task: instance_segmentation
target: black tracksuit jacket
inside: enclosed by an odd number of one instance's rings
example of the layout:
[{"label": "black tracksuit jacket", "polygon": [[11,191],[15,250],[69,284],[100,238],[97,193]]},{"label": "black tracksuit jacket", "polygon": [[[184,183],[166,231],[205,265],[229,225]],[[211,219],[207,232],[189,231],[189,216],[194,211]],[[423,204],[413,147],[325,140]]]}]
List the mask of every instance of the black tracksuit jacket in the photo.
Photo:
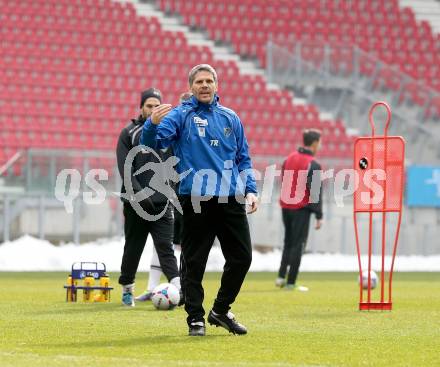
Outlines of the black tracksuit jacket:
[{"label": "black tracksuit jacket", "polygon": [[[138,146],[143,127],[145,120],[141,115],[137,119],[133,119],[121,132],[119,138],[116,151],[118,168],[120,174],[123,182],[121,189],[121,194],[125,194],[126,192],[124,181],[124,164],[129,151],[134,147]],[[148,170],[134,177],[134,173],[146,164],[150,162],[158,162],[157,158],[153,153],[139,152],[135,157],[131,169],[131,180],[134,193],[138,192],[149,185],[151,179],[156,172]],[[167,203],[167,197],[161,193],[155,191],[153,195],[145,199],[139,203],[148,213],[153,214],[162,210]],[[160,157],[163,163],[171,154],[170,149],[165,152],[161,150],[155,150]],[[134,198],[128,198],[121,196],[121,200],[128,203]]]}]

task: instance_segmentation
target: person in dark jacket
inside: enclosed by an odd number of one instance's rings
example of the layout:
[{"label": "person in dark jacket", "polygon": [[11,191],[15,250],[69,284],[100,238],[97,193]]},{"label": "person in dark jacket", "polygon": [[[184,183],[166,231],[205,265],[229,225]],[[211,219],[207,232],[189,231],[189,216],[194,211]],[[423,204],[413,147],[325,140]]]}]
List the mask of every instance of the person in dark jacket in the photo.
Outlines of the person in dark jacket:
[{"label": "person in dark jacket", "polygon": [[194,67],[189,74],[189,86],[193,96],[175,108],[165,104],[156,108],[144,125],[141,143],[152,148],[164,148],[171,145],[175,154],[179,159],[177,170],[180,174],[187,173],[179,182],[179,197],[183,211],[182,251],[185,265],[185,270],[182,282],[185,298],[185,307],[190,336],[205,336],[205,325],[203,304],[204,294],[202,282],[209,253],[215,237],[218,237],[223,254],[226,260],[220,286],[216,299],[207,319],[210,324],[222,327],[235,334],[247,334],[247,328],[237,322],[230,310],[230,305],[235,301],[251,263],[252,253],[250,235],[245,206],[245,198],[248,205],[249,213],[257,210],[258,205],[256,184],[248,151],[248,146],[242,123],[235,112],[221,105],[217,93],[217,73],[211,65],[201,64]]},{"label": "person in dark jacket", "polygon": [[[169,204],[169,198],[159,192],[152,190],[153,193],[142,200],[137,199],[136,194],[140,193],[144,188],[150,188],[150,182],[156,173],[147,170],[139,174],[134,174],[148,163],[158,163],[167,159],[167,154],[162,151],[150,152],[146,151],[139,152],[134,156],[128,176],[124,170],[127,158],[132,148],[138,146],[140,137],[144,123],[154,108],[160,105],[162,97],[160,91],[154,88],[150,88],[141,93],[141,115],[121,130],[116,150],[118,169],[123,181],[121,192],[125,222],[124,226],[125,242],[119,281],[123,289],[122,301],[124,305],[134,306],[134,287],[135,277],[139,263],[148,235],[151,234],[158,257],[161,269],[169,281],[180,289],[180,280],[177,265],[177,261],[172,247],[173,231],[173,217],[172,208]],[[159,213],[163,213],[158,220],[148,220],[138,214],[135,209],[135,202],[139,204],[143,211],[153,216]],[[127,190],[127,185],[130,185],[131,190]]]},{"label": "person in dark jacket", "polygon": [[[145,291],[134,299],[137,301],[141,301],[142,302],[151,300],[153,294],[153,290],[160,282],[160,278],[162,274],[162,270],[160,266],[159,259],[157,253],[153,247],[153,250],[147,287]],[[173,244],[174,250],[181,250],[182,227],[183,225],[183,217],[179,210],[174,210],[173,213],[174,218],[173,239]],[[193,95],[189,92],[183,92],[180,97],[180,103],[188,99]],[[181,255],[180,264],[180,270],[183,266],[182,257]],[[166,152],[172,153],[171,148]],[[176,191],[178,191],[178,187],[176,187]],[[183,300],[178,304],[182,304]]]},{"label": "person in dark jacket", "polygon": [[321,173],[321,167],[314,157],[321,145],[321,134],[319,130],[313,129],[303,131],[303,140],[304,146],[289,155],[282,165],[282,182],[280,204],[282,208],[282,217],[285,230],[284,245],[280,267],[275,284],[288,290],[308,291],[308,287],[297,285],[296,282],[302,256],[307,240],[311,213],[315,213],[317,230],[321,228],[323,215],[322,210]]}]

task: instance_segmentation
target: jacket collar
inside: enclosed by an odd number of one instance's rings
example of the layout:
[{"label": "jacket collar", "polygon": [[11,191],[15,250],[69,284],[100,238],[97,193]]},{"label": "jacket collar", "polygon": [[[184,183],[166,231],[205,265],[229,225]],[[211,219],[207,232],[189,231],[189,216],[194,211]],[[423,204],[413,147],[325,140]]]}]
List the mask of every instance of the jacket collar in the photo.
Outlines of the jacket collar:
[{"label": "jacket collar", "polygon": [[312,151],[310,149],[303,147],[299,147],[298,150],[299,153],[305,154],[313,156],[314,155]]},{"label": "jacket collar", "polygon": [[203,103],[198,100],[195,96],[193,96],[189,99],[188,100],[183,102],[183,105],[189,106],[194,108],[197,109],[201,109],[206,110],[214,107],[218,105],[219,97],[216,93],[213,100],[211,103]]},{"label": "jacket collar", "polygon": [[131,120],[133,124],[138,125],[144,124],[146,120],[142,115],[140,115],[135,119],[133,119]]}]

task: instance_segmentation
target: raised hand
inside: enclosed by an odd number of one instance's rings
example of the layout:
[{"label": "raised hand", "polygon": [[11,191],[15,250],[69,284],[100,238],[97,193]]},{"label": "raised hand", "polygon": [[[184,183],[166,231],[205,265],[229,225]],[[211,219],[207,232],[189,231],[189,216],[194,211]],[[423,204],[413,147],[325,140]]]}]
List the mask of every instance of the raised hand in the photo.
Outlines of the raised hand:
[{"label": "raised hand", "polygon": [[153,124],[158,125],[165,116],[170,112],[172,108],[172,104],[161,104],[153,109],[152,112],[151,116],[151,120]]}]

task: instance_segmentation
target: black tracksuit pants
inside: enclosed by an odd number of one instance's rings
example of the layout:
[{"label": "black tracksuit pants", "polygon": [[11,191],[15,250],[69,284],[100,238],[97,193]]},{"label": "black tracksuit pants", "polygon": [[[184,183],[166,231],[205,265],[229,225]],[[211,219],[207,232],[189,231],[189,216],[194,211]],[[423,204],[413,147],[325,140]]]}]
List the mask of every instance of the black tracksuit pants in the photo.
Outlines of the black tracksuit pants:
[{"label": "black tracksuit pants", "polygon": [[225,258],[225,264],[220,287],[213,308],[216,313],[223,314],[227,313],[239,292],[245,277],[251,264],[252,254],[250,235],[248,223],[244,205],[238,203],[234,197],[228,198],[228,203],[219,203],[217,197],[201,203],[201,213],[195,213],[190,196],[183,196],[181,200],[184,213],[183,218],[182,249],[183,258],[181,269],[181,279],[185,300],[185,309],[188,314],[187,320],[188,324],[194,321],[203,321],[205,313],[202,305],[204,298],[204,290],[202,286],[202,282],[209,253],[216,236],[219,240],[222,252]]},{"label": "black tracksuit pants", "polygon": [[289,271],[287,279],[287,284],[295,284],[299,269],[303,252],[304,251],[308,235],[311,211],[306,208],[298,209],[288,209],[282,208],[282,217],[285,230],[284,245],[281,262],[278,275],[281,279],[286,277],[287,268],[289,265]]},{"label": "black tracksuit pants", "polygon": [[173,244],[176,245],[181,245],[182,232],[183,222],[183,217],[181,213],[176,209],[174,211],[174,231]]},{"label": "black tracksuit pants", "polygon": [[134,209],[128,203],[124,203],[124,211],[125,221],[124,225],[125,239],[125,244],[121,267],[121,274],[119,278],[119,284],[125,285],[134,283],[135,277],[141,256],[145,246],[148,235],[151,234],[158,256],[161,268],[168,281],[175,277],[179,276],[176,257],[175,257],[172,245],[173,231],[173,218],[171,206],[169,207],[164,216],[153,222],[147,221],[137,215]]}]

